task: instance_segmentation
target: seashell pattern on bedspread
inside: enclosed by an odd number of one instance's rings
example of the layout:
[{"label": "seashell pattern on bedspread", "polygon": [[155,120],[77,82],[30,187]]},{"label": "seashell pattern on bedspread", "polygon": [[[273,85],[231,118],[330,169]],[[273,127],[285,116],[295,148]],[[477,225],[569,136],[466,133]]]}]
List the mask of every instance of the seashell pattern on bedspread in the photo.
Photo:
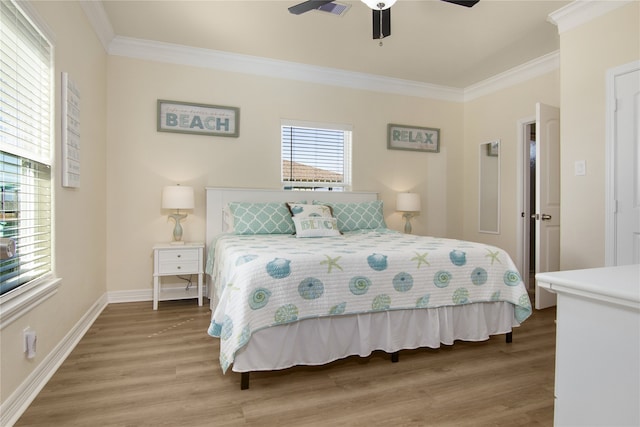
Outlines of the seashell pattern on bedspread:
[{"label": "seashell pattern on bedspread", "polygon": [[402,234],[388,229],[348,232],[341,236],[312,239],[298,239],[289,235],[220,235],[210,247],[207,269],[215,284],[218,302],[208,331],[209,335],[220,338],[220,362],[223,373],[229,368],[237,351],[244,346],[255,331],[281,324],[310,318],[388,310],[418,309],[483,302],[506,301],[514,305],[515,318],[520,323],[531,315],[531,305],[525,286],[512,260],[506,252],[496,247],[479,243],[449,239]]}]

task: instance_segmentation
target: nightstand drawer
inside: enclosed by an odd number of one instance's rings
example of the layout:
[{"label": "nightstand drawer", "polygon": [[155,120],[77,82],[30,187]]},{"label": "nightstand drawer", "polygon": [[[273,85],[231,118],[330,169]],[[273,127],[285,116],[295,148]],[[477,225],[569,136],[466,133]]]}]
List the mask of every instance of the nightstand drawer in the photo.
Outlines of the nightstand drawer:
[{"label": "nightstand drawer", "polygon": [[190,261],[198,261],[199,255],[199,248],[181,248],[179,249],[160,250],[158,254],[159,257],[159,261],[161,264],[173,262]]},{"label": "nightstand drawer", "polygon": [[159,266],[158,271],[159,274],[164,274],[168,275],[175,274],[194,274],[200,272],[198,260],[196,256],[196,260],[188,260],[166,261],[162,261]]}]

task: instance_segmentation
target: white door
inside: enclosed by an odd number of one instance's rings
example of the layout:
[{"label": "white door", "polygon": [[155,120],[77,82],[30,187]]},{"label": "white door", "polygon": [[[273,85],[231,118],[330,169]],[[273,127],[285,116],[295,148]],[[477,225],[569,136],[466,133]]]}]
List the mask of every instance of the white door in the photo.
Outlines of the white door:
[{"label": "white door", "polygon": [[640,156],[640,69],[635,71],[620,75],[615,78],[615,94],[616,104],[614,124],[614,158],[615,214],[615,226],[614,265],[640,264],[640,174],[639,170]]},{"label": "white door", "polygon": [[[538,103],[536,107],[536,242],[535,273],[554,271],[558,271],[560,267],[560,112],[558,108]],[[556,305],[556,294],[541,288],[536,283],[535,292],[535,309],[542,309]]]}]

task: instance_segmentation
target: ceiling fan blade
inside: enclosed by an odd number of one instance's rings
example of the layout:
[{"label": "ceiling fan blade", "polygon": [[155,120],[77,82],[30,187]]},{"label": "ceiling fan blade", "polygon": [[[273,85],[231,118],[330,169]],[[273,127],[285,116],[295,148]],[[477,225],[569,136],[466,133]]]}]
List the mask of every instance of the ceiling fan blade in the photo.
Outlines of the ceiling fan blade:
[{"label": "ceiling fan blade", "polygon": [[332,0],[308,0],[288,8],[289,12],[293,14],[298,15],[307,12],[311,10],[317,9],[326,4],[334,2]]},{"label": "ceiling fan blade", "polygon": [[390,35],[391,33],[391,18],[390,16],[391,8],[383,10],[372,9],[373,23],[373,39],[381,39]]},{"label": "ceiling fan blade", "polygon": [[472,7],[480,1],[481,0],[441,0],[443,1],[466,7]]}]

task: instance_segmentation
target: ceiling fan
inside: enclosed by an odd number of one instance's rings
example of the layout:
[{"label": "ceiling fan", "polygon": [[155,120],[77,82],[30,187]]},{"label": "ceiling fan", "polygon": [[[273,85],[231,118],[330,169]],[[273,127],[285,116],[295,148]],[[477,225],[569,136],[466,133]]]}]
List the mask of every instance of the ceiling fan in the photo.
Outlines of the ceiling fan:
[{"label": "ceiling fan", "polygon": [[[373,31],[373,39],[383,39],[391,34],[390,29],[391,24],[390,19],[390,8],[397,0],[360,0],[372,9]],[[290,7],[288,9],[290,13],[298,15],[313,10],[320,9],[326,5],[334,2],[336,0],[308,0]],[[441,0],[443,1],[470,8],[481,0]]]}]

